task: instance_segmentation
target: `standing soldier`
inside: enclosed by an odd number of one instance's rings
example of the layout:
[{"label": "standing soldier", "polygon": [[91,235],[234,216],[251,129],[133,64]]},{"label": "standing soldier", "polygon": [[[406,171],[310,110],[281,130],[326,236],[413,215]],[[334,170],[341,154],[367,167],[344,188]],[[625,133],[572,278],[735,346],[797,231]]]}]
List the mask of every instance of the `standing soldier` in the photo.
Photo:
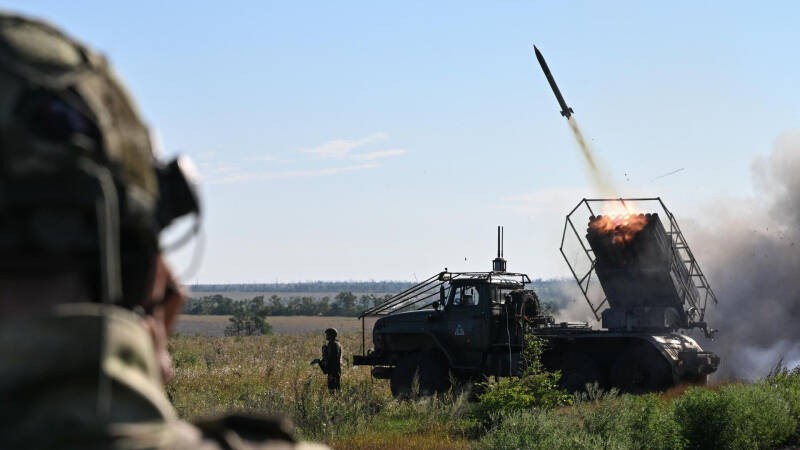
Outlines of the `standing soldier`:
[{"label": "standing soldier", "polygon": [[148,132],[131,101],[104,58],[46,23],[0,12],[0,308],[0,448],[238,449],[310,447],[314,444],[298,444],[280,421],[244,416],[230,416],[193,425],[179,419],[163,388],[172,371],[166,338],[184,300],[160,252],[159,233],[176,218],[200,212],[198,200],[182,161],[160,164],[153,153]]},{"label": "standing soldier", "polygon": [[340,388],[341,366],[342,349],[337,339],[337,331],[333,328],[329,328],[325,330],[326,341],[328,341],[322,348],[322,357],[320,361],[320,367],[327,376],[327,385],[330,392],[338,391]]}]

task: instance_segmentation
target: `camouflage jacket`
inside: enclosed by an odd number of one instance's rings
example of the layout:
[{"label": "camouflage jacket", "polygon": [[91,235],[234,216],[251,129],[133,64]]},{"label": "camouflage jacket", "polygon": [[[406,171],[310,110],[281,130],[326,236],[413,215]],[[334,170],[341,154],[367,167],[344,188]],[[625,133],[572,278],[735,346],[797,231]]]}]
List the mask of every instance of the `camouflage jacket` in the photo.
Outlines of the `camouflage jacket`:
[{"label": "camouflage jacket", "polygon": [[323,449],[328,447],[313,444],[297,443],[281,421],[241,416],[230,416],[193,425],[178,419],[166,395],[154,354],[151,337],[139,316],[122,308],[87,303],[64,305],[42,314],[4,318],[0,323],[0,448],[163,449]]},{"label": "camouflage jacket", "polygon": [[339,374],[341,371],[341,363],[342,349],[340,344],[336,340],[332,340],[322,347],[322,357],[320,363],[320,365],[324,372],[328,374]]}]

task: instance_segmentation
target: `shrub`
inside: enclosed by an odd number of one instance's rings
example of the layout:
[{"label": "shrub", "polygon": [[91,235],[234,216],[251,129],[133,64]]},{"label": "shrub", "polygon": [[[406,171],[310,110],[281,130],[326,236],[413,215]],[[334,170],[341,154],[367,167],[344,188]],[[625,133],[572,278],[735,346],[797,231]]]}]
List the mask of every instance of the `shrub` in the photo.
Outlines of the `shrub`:
[{"label": "shrub", "polygon": [[552,450],[569,449],[586,449],[603,448],[602,442],[598,438],[580,427],[572,416],[563,412],[538,410],[526,411],[519,410],[506,413],[496,417],[499,425],[477,443],[475,447],[479,449],[533,449]]},{"label": "shrub", "polygon": [[560,373],[547,371],[543,366],[540,360],[545,345],[543,340],[535,336],[527,336],[522,358],[525,367],[520,377],[505,378],[495,383],[485,383],[481,386],[485,391],[479,396],[480,402],[476,411],[479,418],[486,422],[490,422],[494,416],[506,412],[535,408],[550,409],[571,403],[571,396],[558,387]]},{"label": "shrub", "polygon": [[734,449],[771,448],[787,440],[796,431],[797,419],[792,416],[789,402],[783,398],[780,392],[762,381],[752,385],[732,385],[726,386],[717,391],[695,388],[689,390],[680,398],[675,401],[675,416],[684,437],[689,442],[688,449]]},{"label": "shrub", "polygon": [[725,387],[721,390],[721,394],[732,397],[730,415],[731,419],[730,436],[730,448],[771,448],[787,440],[794,432],[797,426],[797,419],[791,415],[789,402],[783,397],[779,391],[762,382],[751,385],[734,385]]},{"label": "shrub", "polygon": [[777,366],[768,376],[763,382],[777,390],[788,403],[791,415],[798,423],[798,427],[794,433],[796,438],[800,438],[800,365],[791,370],[781,366]]},{"label": "shrub", "polygon": [[574,406],[553,411],[540,410],[511,412],[497,417],[499,425],[479,442],[480,448],[527,448],[538,449],[583,448],[668,450],[684,448],[684,441],[670,405],[663,402],[654,394],[639,396],[626,395],[618,396],[616,391],[604,392],[595,386],[575,398]]},{"label": "shrub", "polygon": [[577,396],[574,409],[576,426],[595,438],[605,448],[621,448],[657,450],[680,449],[684,447],[684,441],[670,405],[662,402],[656,394],[649,394],[637,396],[627,394],[618,396],[616,391],[603,392],[595,385],[585,393]]},{"label": "shrub", "polygon": [[705,449],[724,448],[720,445],[729,421],[725,413],[729,408],[730,398],[722,396],[719,391],[713,391],[701,388],[691,388],[685,392],[683,396],[675,401],[675,417],[682,430],[682,434],[689,444],[687,448],[696,449]]},{"label": "shrub", "polygon": [[630,432],[633,447],[638,449],[659,450],[680,449],[685,447],[685,442],[678,424],[675,420],[673,409],[671,405],[662,404],[656,394],[648,394],[640,396],[625,395],[626,403],[622,406],[631,413],[628,428]]},{"label": "shrub", "polygon": [[239,311],[229,318],[230,324],[225,328],[224,332],[225,336],[244,336],[270,334],[272,333],[272,327],[265,321],[263,317],[253,313],[248,313]]}]

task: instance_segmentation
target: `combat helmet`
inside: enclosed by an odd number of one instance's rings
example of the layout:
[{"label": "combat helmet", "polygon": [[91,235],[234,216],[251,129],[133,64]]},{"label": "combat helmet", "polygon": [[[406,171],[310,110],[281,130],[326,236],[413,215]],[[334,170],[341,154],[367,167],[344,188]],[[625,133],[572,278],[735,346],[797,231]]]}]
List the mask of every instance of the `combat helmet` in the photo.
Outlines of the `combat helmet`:
[{"label": "combat helmet", "polygon": [[98,294],[103,301],[125,304],[141,297],[135,288],[146,285],[142,281],[151,274],[160,232],[175,219],[190,213],[199,215],[200,209],[195,187],[185,159],[179,158],[167,164],[157,162],[148,128],[142,121],[132,100],[104,57],[49,24],[22,16],[0,13],[0,272],[22,276],[57,269],[65,264],[80,264],[95,276]]}]

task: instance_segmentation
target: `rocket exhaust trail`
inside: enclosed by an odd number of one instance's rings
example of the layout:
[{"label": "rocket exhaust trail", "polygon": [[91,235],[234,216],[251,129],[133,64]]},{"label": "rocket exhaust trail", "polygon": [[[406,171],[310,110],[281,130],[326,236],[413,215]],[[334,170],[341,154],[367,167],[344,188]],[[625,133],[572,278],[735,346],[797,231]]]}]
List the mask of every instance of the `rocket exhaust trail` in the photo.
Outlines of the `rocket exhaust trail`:
[{"label": "rocket exhaust trail", "polygon": [[561,109],[560,114],[566,118],[581,151],[588,169],[594,185],[603,196],[614,197],[618,196],[618,192],[614,187],[605,170],[602,169],[592,149],[584,137],[574,117],[574,111],[566,103],[543,56],[537,47],[534,45],[535,54],[538,61]]},{"label": "rocket exhaust trail", "polygon": [[605,197],[618,197],[619,193],[613,183],[609,178],[607,172],[601,167],[594,154],[593,150],[584,137],[574,116],[568,117],[568,123],[584,158],[595,188]]}]

